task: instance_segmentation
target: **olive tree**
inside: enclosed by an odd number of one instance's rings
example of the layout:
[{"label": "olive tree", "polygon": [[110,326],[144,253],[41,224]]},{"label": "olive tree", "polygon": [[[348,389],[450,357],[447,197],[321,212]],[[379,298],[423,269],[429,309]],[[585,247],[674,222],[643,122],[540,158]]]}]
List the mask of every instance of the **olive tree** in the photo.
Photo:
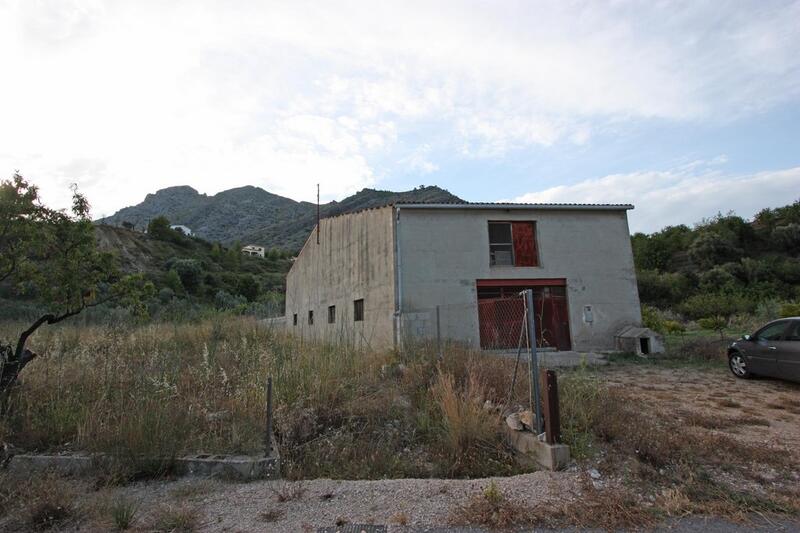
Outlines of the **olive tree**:
[{"label": "olive tree", "polygon": [[28,339],[42,326],[55,324],[74,316],[89,308],[114,300],[141,310],[141,297],[152,291],[152,285],[143,282],[142,277],[121,275],[113,256],[98,249],[94,234],[94,227],[89,217],[89,202],[73,186],[71,210],[51,209],[42,203],[37,187],[17,173],[9,180],[0,181],[0,281],[13,296],[23,297],[36,301],[42,310],[41,314],[21,331],[15,343],[2,346],[0,350],[0,398],[5,398],[20,372],[38,355],[27,347]]}]

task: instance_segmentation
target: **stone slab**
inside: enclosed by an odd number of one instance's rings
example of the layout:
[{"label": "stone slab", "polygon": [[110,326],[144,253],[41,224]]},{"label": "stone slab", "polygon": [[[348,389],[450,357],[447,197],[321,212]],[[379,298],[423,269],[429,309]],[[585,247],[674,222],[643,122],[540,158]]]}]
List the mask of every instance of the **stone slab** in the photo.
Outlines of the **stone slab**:
[{"label": "stone slab", "polygon": [[[253,456],[210,454],[199,454],[177,458],[175,462],[175,471],[176,475],[211,477],[244,481],[260,479],[274,479],[280,477],[280,458],[273,440],[272,453],[268,456]],[[113,462],[109,456],[102,454],[17,454],[12,457],[7,466],[9,472],[22,475],[39,471],[53,471],[63,475],[74,476],[88,475],[110,467]]]},{"label": "stone slab", "polygon": [[569,447],[563,444],[550,444],[540,441],[536,434],[526,431],[516,431],[503,424],[503,430],[508,441],[511,446],[526,457],[533,460],[542,467],[552,471],[560,470],[566,467],[570,460],[570,456]]}]

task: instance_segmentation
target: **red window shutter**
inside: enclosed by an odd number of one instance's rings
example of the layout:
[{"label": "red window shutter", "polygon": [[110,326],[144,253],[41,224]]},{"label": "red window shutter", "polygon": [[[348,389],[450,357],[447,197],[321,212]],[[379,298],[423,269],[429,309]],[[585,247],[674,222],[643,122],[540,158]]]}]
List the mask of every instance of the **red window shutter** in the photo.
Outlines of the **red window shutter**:
[{"label": "red window shutter", "polygon": [[538,266],[538,257],[535,239],[534,222],[512,222],[512,233],[514,252],[515,266],[522,267]]}]

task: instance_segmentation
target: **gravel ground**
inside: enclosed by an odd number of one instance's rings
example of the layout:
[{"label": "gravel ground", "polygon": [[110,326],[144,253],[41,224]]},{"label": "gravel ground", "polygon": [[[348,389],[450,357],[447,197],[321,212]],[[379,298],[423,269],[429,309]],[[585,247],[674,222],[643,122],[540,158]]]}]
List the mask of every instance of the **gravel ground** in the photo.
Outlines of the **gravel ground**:
[{"label": "gravel ground", "polygon": [[[215,481],[186,479],[172,482],[145,482],[113,490],[106,497],[124,496],[140,503],[140,512],[134,530],[148,531],[152,513],[161,505],[182,506],[193,510],[199,521],[198,532],[273,532],[310,533],[344,523],[385,525],[389,533],[485,533],[490,530],[477,527],[449,526],[451,514],[472,495],[480,492],[492,479],[502,491],[522,501],[536,501],[571,493],[577,495],[578,472],[551,473],[542,471],[513,477],[464,480],[411,479],[368,481],[343,481],[323,479],[299,482],[271,481],[239,484]],[[763,531],[800,531],[800,523],[796,519],[753,516],[746,522],[735,523],[713,517],[693,517],[669,520],[654,530],[700,533]],[[92,525],[83,524],[79,531],[109,530],[109,524],[97,523]],[[278,511],[279,518],[266,520],[264,512]],[[279,495],[296,494],[296,498],[279,502]],[[572,527],[558,531],[579,531]],[[537,532],[557,531],[536,528]],[[535,531],[526,527],[517,531]]]},{"label": "gravel ground", "polygon": [[[142,510],[155,508],[166,499],[193,508],[201,517],[201,531],[218,532],[259,531],[292,532],[314,531],[318,528],[346,523],[389,525],[389,531],[422,531],[427,527],[447,525],[452,513],[472,495],[478,493],[493,480],[506,494],[525,501],[535,501],[549,498],[577,486],[578,474],[574,472],[553,473],[541,471],[512,477],[468,480],[406,479],[369,481],[344,481],[323,479],[297,482],[270,481],[241,484],[195,481],[183,481],[170,483],[144,483],[121,489],[127,496],[140,501]],[[275,516],[268,518],[265,512],[276,511]],[[282,496],[290,498],[281,502]]]}]

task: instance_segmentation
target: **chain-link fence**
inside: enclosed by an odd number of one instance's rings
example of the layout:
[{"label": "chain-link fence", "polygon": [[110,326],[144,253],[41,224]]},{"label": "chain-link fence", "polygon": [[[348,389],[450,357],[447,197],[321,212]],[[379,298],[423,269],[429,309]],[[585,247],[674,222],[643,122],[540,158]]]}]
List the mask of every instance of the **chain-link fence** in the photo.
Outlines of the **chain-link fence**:
[{"label": "chain-link fence", "polygon": [[[476,348],[501,351],[518,350],[521,335],[527,348],[527,333],[523,334],[526,322],[526,308],[524,295],[517,293],[506,293],[498,296],[478,298],[474,303],[460,304],[446,304],[430,308],[403,311],[401,319],[403,336],[407,340],[437,340],[442,343],[450,340],[464,342]],[[569,327],[565,294],[545,288],[534,292],[534,310],[537,348],[547,350],[570,350]]]}]

